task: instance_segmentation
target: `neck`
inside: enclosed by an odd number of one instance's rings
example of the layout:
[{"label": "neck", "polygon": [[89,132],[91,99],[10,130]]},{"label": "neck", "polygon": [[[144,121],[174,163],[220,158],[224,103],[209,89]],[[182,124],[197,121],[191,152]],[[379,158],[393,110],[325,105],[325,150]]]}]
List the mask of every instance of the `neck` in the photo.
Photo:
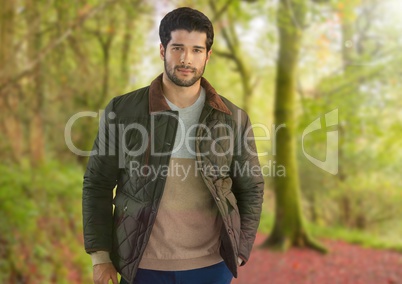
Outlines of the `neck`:
[{"label": "neck", "polygon": [[170,102],[171,102],[175,105],[181,108],[184,108],[192,105],[198,98],[201,90],[200,79],[190,87],[184,87],[178,86],[171,81],[164,73],[163,75],[163,90],[164,94]]}]

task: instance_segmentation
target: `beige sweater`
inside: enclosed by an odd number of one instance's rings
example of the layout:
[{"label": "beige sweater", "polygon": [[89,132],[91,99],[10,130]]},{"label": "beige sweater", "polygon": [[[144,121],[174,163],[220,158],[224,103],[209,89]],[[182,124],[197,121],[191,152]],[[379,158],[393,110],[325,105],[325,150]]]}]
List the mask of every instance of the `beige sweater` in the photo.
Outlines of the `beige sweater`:
[{"label": "beige sweater", "polygon": [[183,270],[194,269],[209,266],[222,261],[219,251],[219,234],[222,224],[217,208],[208,189],[202,179],[196,168],[194,159],[178,158],[171,158],[169,170],[163,195],[149,241],[139,266],[141,268],[156,270]]}]

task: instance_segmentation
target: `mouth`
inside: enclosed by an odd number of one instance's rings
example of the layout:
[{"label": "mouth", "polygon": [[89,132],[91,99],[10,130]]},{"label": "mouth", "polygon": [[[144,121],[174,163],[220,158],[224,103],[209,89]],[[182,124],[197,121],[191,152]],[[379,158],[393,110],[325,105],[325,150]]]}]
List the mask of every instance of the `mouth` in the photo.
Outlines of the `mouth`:
[{"label": "mouth", "polygon": [[192,68],[180,67],[176,67],[176,70],[181,73],[186,74],[190,74],[195,72],[196,71]]}]

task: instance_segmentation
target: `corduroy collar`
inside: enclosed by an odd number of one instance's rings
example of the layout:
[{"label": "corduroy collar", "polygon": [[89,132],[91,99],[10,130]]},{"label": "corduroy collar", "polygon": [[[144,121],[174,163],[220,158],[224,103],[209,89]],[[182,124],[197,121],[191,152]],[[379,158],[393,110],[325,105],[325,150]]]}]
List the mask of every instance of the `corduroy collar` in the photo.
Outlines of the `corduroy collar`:
[{"label": "corduroy collar", "polygon": [[[165,98],[163,94],[162,83],[163,74],[161,74],[152,81],[149,90],[149,112],[151,113],[163,111],[167,110],[171,110],[167,103]],[[231,115],[231,112],[220,97],[216,91],[205,78],[201,77],[201,86],[205,89],[206,95],[206,102],[213,108],[224,113]]]}]

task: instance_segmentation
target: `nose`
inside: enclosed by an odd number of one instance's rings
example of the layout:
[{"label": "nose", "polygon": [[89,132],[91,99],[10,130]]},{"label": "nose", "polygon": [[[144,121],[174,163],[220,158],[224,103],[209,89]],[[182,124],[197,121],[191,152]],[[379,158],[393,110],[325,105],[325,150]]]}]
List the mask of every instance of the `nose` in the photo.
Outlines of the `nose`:
[{"label": "nose", "polygon": [[190,53],[186,50],[182,52],[180,59],[181,64],[186,65],[191,65],[191,57]]}]

